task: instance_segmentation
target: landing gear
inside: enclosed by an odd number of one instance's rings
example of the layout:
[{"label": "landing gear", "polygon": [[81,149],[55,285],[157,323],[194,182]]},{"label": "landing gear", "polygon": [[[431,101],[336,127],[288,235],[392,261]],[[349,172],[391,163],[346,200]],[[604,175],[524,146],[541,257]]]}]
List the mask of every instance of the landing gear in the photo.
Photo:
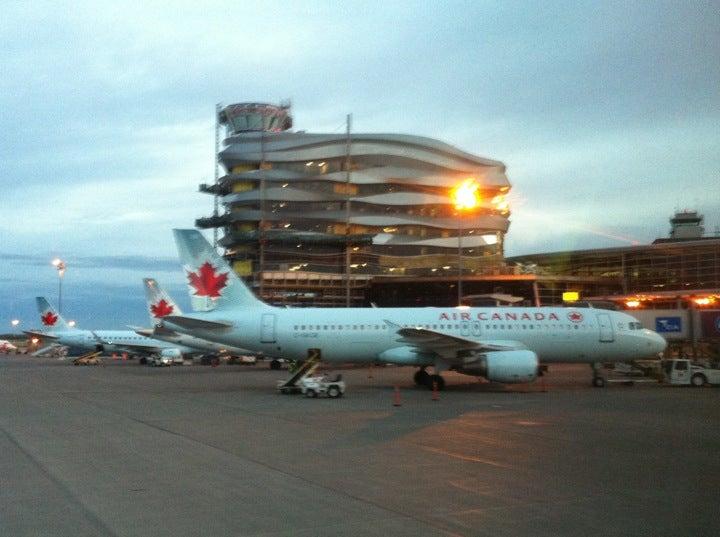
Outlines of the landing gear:
[{"label": "landing gear", "polygon": [[278,359],[274,359],[270,362],[270,366],[269,366],[271,370],[277,370],[281,369],[281,363]]},{"label": "landing gear", "polygon": [[603,377],[601,373],[602,363],[593,363],[591,365],[593,372],[593,377],[592,384],[594,387],[603,388],[606,384],[606,380],[604,376]]},{"label": "landing gear", "polygon": [[433,385],[437,385],[437,390],[443,390],[445,386],[445,382],[443,378],[440,374],[429,374],[424,367],[416,371],[413,378],[416,385],[420,387],[426,387],[432,390],[433,389]]},{"label": "landing gear", "polygon": [[438,374],[429,375],[429,382],[428,386],[431,390],[436,388],[439,391],[443,390],[445,386],[445,382],[442,376]]},{"label": "landing gear", "polygon": [[429,380],[430,376],[428,372],[424,369],[419,369],[414,375],[414,381],[417,386],[429,386]]}]

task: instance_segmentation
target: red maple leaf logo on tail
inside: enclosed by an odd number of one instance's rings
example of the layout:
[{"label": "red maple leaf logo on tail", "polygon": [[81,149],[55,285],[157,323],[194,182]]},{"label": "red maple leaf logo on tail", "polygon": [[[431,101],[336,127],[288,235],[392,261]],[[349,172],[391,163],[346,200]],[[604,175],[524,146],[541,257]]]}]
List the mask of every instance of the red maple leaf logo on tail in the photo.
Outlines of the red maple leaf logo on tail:
[{"label": "red maple leaf logo on tail", "polygon": [[227,285],[228,273],[217,274],[215,269],[209,262],[205,262],[199,269],[197,273],[192,272],[188,272],[189,284],[195,289],[194,296],[206,296],[212,298],[216,298],[221,296],[220,291]]},{"label": "red maple leaf logo on tail", "polygon": [[574,312],[569,312],[567,316],[569,320],[575,323],[581,322],[583,320],[583,316],[581,313],[573,311]]},{"label": "red maple leaf logo on tail", "polygon": [[153,304],[150,308],[152,313],[155,318],[161,318],[171,314],[174,310],[174,307],[163,299],[161,299],[157,304]]},{"label": "red maple leaf logo on tail", "polygon": [[49,326],[54,326],[58,319],[58,316],[53,313],[52,311],[47,312],[41,316],[41,320],[44,325]]}]

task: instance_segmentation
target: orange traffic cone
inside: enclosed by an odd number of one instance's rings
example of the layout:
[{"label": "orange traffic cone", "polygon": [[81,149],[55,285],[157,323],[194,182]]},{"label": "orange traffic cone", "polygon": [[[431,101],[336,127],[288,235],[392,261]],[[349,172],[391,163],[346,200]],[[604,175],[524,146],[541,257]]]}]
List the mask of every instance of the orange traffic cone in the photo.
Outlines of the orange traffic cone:
[{"label": "orange traffic cone", "polygon": [[122,360],[127,360],[128,358],[128,354],[127,352],[123,352],[122,355]]},{"label": "orange traffic cone", "polygon": [[113,352],[112,354],[112,358],[113,360],[117,360],[118,359],[117,354],[118,353]]},{"label": "orange traffic cone", "polygon": [[393,406],[397,407],[402,406],[400,392],[399,386],[395,384],[394,389],[394,393]]}]

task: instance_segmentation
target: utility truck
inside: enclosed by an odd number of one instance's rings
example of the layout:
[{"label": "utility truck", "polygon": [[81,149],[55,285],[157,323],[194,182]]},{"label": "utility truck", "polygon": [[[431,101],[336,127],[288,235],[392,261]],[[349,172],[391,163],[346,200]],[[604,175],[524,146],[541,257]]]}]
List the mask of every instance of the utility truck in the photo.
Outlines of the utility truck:
[{"label": "utility truck", "polygon": [[689,385],[699,387],[706,384],[711,385],[720,385],[720,369],[715,369],[692,363],[691,360],[682,358],[672,359],[663,361],[663,375],[665,383],[672,385]]}]

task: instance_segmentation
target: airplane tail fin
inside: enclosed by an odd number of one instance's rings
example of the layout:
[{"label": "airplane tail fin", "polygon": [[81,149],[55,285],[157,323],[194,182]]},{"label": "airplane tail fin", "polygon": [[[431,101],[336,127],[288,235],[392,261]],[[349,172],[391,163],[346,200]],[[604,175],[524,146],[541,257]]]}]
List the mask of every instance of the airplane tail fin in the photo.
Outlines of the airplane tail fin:
[{"label": "airplane tail fin", "polygon": [[155,279],[151,278],[143,278],[145,290],[146,300],[150,320],[153,326],[160,324],[161,319],[168,315],[182,315],[181,309],[174,301],[165,290],[161,288]]},{"label": "airplane tail fin", "polygon": [[48,330],[68,330],[72,329],[59,313],[55,309],[44,297],[36,297],[36,301],[37,307],[43,327]]},{"label": "airplane tail fin", "polygon": [[180,259],[187,276],[189,292],[192,299],[200,298],[209,299],[215,306],[214,310],[221,310],[243,308],[267,308],[267,304],[258,299],[229,265],[227,261],[218,254],[215,249],[202,235],[199,231],[192,229],[174,229],[173,232]]}]

